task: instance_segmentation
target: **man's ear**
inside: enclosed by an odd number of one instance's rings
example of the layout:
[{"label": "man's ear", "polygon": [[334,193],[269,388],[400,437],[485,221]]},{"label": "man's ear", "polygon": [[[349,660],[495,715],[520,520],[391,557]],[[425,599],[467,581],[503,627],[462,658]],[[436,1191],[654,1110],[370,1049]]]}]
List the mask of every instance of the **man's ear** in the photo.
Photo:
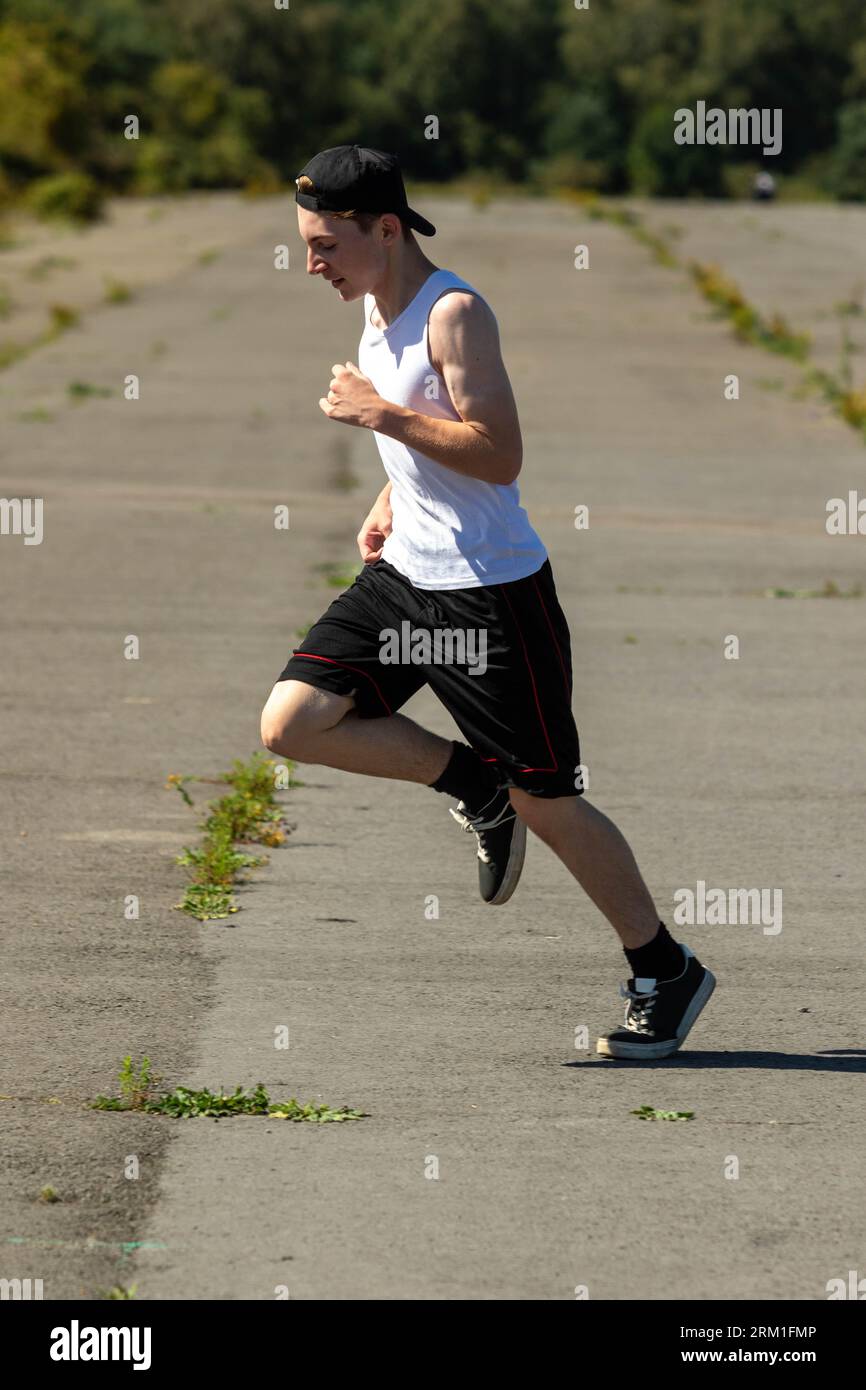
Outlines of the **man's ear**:
[{"label": "man's ear", "polygon": [[402,226],[398,217],[394,214],[389,214],[389,219],[395,219],[387,221],[383,219],[379,224],[380,229],[387,232],[392,238],[396,240],[402,237]]}]

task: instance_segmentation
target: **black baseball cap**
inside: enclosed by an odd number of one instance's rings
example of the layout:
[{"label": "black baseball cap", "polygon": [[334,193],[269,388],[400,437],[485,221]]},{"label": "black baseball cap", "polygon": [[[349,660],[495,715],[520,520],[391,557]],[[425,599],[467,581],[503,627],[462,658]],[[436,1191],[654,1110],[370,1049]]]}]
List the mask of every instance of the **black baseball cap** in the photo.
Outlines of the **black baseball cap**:
[{"label": "black baseball cap", "polygon": [[311,211],[322,212],[361,211],[375,213],[393,212],[399,215],[415,230],[426,236],[435,235],[436,229],[431,223],[409,207],[398,157],[394,154],[353,144],[334,147],[316,154],[298,174],[295,181],[305,175],[313,182],[315,193],[296,191],[296,203]]}]

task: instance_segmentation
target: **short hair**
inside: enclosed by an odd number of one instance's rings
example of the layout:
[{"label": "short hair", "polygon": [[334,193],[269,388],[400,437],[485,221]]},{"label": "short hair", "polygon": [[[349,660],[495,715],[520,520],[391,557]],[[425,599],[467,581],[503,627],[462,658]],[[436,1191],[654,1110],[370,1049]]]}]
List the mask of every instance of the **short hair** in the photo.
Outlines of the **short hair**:
[{"label": "short hair", "polygon": [[[341,211],[335,211],[327,210],[325,215],[344,220],[351,220],[356,221],[365,235],[369,235],[373,226],[382,214],[373,212],[355,210]],[[295,180],[299,191],[310,194],[316,194],[315,186],[308,176],[304,175]],[[399,214],[395,214],[400,218],[403,240],[407,242],[413,240],[413,232],[409,225]]]}]

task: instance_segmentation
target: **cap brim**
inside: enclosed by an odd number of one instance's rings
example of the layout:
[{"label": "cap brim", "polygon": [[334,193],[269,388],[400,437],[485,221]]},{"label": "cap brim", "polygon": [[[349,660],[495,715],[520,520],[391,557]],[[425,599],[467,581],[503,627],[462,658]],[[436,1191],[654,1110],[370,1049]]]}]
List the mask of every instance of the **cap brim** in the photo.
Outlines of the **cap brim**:
[{"label": "cap brim", "polygon": [[432,236],[436,234],[436,227],[418,213],[411,209],[408,209],[402,214],[413,229],[426,236]]}]

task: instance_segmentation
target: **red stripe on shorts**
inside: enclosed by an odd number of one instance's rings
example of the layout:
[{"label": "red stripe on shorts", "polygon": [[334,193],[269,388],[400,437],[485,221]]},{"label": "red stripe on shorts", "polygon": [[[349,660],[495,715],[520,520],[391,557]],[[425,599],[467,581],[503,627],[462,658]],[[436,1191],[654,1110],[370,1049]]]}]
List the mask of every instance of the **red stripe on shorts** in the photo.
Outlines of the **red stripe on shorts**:
[{"label": "red stripe on shorts", "polygon": [[516,626],[524,651],[524,656],[532,685],[538,715],[550,755],[553,760],[553,767],[537,767],[524,769],[525,772],[555,772],[559,770],[559,766],[551,744],[539,701],[533,670],[530,662],[524,637],[512,605],[504,589],[500,585],[500,592],[507,602]]},{"label": "red stripe on shorts", "polygon": [[556,649],[563,675],[564,682],[570,709],[571,703],[571,692],[569,688],[568,679],[564,661],[559,644],[556,639],[555,633],[546,607],[533,575],[533,585],[545,616],[546,621],[550,630],[553,643]]},{"label": "red stripe on shorts", "polygon": [[292,649],[294,655],[304,658],[317,659],[352,670],[370,680],[389,715],[393,713],[376,682],[366,671],[343,662],[320,655],[302,651],[298,649]]}]

